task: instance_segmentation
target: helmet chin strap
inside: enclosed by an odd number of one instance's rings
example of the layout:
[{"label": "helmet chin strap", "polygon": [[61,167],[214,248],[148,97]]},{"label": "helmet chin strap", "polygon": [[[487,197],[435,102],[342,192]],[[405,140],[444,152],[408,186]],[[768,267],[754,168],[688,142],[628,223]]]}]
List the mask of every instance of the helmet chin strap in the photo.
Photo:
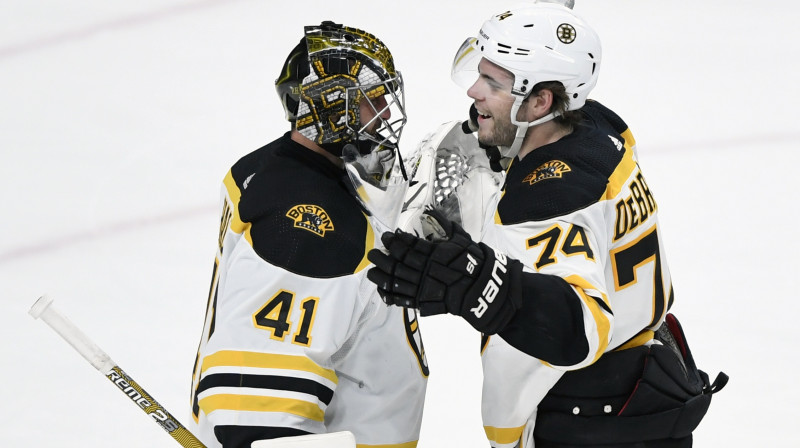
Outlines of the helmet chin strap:
[{"label": "helmet chin strap", "polygon": [[500,152],[502,157],[513,158],[517,156],[529,128],[546,122],[553,119],[560,114],[552,112],[531,122],[521,122],[516,119],[519,110],[525,98],[517,96],[510,112],[511,123],[517,126],[517,128],[514,140],[510,146],[497,146]]}]

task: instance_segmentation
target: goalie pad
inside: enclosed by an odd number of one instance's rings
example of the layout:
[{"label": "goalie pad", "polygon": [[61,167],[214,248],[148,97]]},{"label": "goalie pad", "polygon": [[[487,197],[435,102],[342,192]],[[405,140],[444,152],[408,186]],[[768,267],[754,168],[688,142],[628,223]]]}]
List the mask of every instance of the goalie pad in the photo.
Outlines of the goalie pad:
[{"label": "goalie pad", "polygon": [[605,447],[690,447],[692,442],[692,433],[708,410],[712,395],[722,389],[728,380],[727,374],[720,372],[714,382],[710,384],[708,375],[697,368],[680,325],[674,315],[668,314],[664,323],[657,331],[654,344],[606,353],[594,364],[586,368],[566,373],[540,403],[534,430],[536,448]]},{"label": "goalie pad", "polygon": [[314,434],[257,441],[252,442],[251,448],[356,448],[356,444],[354,436],[351,432],[347,431],[338,432],[323,434]]},{"label": "goalie pad", "polygon": [[443,124],[436,130],[425,137],[419,144],[411,158],[411,181],[405,197],[398,225],[400,229],[424,238],[434,238],[435,230],[424,223],[423,212],[428,208],[435,209],[449,220],[458,223],[476,240],[480,239],[484,222],[495,195],[499,192],[505,173],[492,171],[485,149],[481,148],[475,135],[459,121],[454,121]]}]

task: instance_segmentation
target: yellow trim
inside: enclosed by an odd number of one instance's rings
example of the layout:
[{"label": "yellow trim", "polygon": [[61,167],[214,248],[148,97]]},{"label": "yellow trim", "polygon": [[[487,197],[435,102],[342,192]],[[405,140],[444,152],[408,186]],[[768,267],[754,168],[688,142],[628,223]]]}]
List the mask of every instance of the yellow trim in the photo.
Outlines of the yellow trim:
[{"label": "yellow trim", "polygon": [[503,190],[501,192],[500,198],[498,201],[498,206],[495,207],[494,219],[494,223],[498,225],[503,225],[502,221],[499,215],[499,203],[502,199],[507,191]]},{"label": "yellow trim", "polygon": [[416,448],[419,441],[412,441],[398,444],[386,444],[376,445],[360,444],[356,444],[357,448]]},{"label": "yellow trim", "polygon": [[[610,321],[594,298],[591,297],[584,291],[588,289],[598,290],[583,278],[576,275],[572,275],[564,279],[572,285],[576,286],[580,296],[589,309],[597,326],[598,336],[598,348],[593,361],[594,363],[604,353],[608,345],[610,329]],[[610,309],[608,299],[604,293],[602,299]]]},{"label": "yellow trim", "polygon": [[375,235],[371,224],[365,214],[365,218],[367,221],[367,232],[365,240],[365,249],[363,257],[360,263],[356,268],[354,273],[357,273],[369,266],[371,263],[367,258],[367,254],[370,250],[374,248]]},{"label": "yellow trim", "polygon": [[307,116],[298,118],[296,121],[296,126],[297,128],[301,128],[310,124],[313,123],[314,119],[313,116],[309,115]]},{"label": "yellow trim", "polygon": [[227,394],[215,394],[199,400],[199,408],[207,415],[217,410],[251,411],[258,412],[279,412],[288,413],[320,422],[324,421],[324,411],[316,404],[300,400],[286,398],[262,396]]},{"label": "yellow trim", "polygon": [[364,256],[361,261],[356,268],[354,274],[360,272],[365,268],[370,265],[371,261],[367,260],[367,252],[371,251],[375,246],[375,232],[372,228],[372,225],[365,214],[363,218],[367,220],[367,235],[364,242]]},{"label": "yellow trim", "polygon": [[244,236],[252,247],[252,237],[250,233],[251,225],[252,224],[243,222],[240,217],[238,208],[241,197],[241,192],[233,178],[232,171],[229,170],[223,181],[229,196],[232,202],[233,213],[230,224],[230,229],[234,232],[239,234],[244,233]]},{"label": "yellow trim", "polygon": [[213,367],[223,366],[242,367],[271,368],[303,371],[312,373],[338,384],[338,378],[334,370],[323,368],[308,358],[301,356],[226,350],[215,353],[204,358],[202,362],[202,372]]},{"label": "yellow trim", "polygon": [[635,139],[630,129],[628,127],[621,135],[625,141],[625,147],[629,149],[634,148],[632,147],[636,145],[636,143]]},{"label": "yellow trim", "polygon": [[624,187],[626,182],[637,167],[637,165],[633,157],[633,150],[627,150],[621,162],[616,168],[609,178],[608,184],[604,195],[600,200],[612,200],[617,196]]},{"label": "yellow trim", "polygon": [[644,330],[635,336],[635,337],[619,347],[614,350],[619,351],[628,349],[638,347],[643,345],[654,338],[654,331],[650,330]]},{"label": "yellow trim", "polygon": [[[494,219],[494,223],[498,225],[503,225],[502,221],[499,215],[499,203],[505,195],[506,191],[504,188],[501,192],[500,198],[495,209]],[[506,175],[507,175],[510,169],[513,164],[513,159],[512,159],[507,167],[505,171]]]},{"label": "yellow trim", "polygon": [[485,351],[488,346],[491,335],[487,336],[486,337],[486,342],[483,344],[482,345],[480,353],[480,354],[482,357]]},{"label": "yellow trim", "polygon": [[489,426],[484,426],[484,430],[489,440],[494,442],[497,444],[508,444],[516,442],[520,440],[525,427],[524,425],[516,428],[500,428]]},{"label": "yellow trim", "polygon": [[261,325],[258,321],[258,317],[267,307],[271,310],[264,316],[265,320],[281,322],[280,317],[285,306],[289,308],[285,313],[286,319],[282,322],[285,322],[287,328],[290,328],[292,323],[289,319],[292,314],[294,302],[295,293],[291,291],[281,289],[276,293],[251,315],[251,321],[254,327],[267,331],[271,339],[278,341],[284,341],[288,330],[284,330],[281,336],[276,335],[277,326]]},{"label": "yellow trim", "polygon": [[458,66],[461,62],[461,60],[473,51],[474,51],[474,47],[473,49],[472,44],[473,43],[478,39],[474,38],[470,38],[470,46],[461,53],[453,63],[453,67],[454,67]]},{"label": "yellow trim", "polygon": [[[654,252],[646,258],[640,261],[632,267],[633,279],[623,286],[620,283],[615,254],[622,252],[639,243],[645,238],[649,236],[655,231],[657,231],[657,224],[654,224],[640,235],[634,240],[624,245],[617,248],[610,252],[612,264],[612,270],[614,277],[615,291],[619,291],[635,284],[638,283],[638,269],[642,266],[651,262],[657,263],[657,253]],[[654,276],[660,274],[654,270]]]},{"label": "yellow trim", "polygon": [[[312,339],[311,333],[312,333],[317,313],[316,312],[316,307],[318,306],[320,299],[319,297],[307,297],[301,301],[301,319],[296,331],[292,337],[291,342],[294,344],[306,347],[310,346]],[[298,342],[297,339],[303,329],[303,324],[306,319],[307,313],[311,312],[310,319],[307,330],[305,332],[308,342],[306,343]],[[310,311],[308,311],[305,305],[310,301],[316,301]]]},{"label": "yellow trim", "polygon": [[[421,333],[418,328],[419,324],[418,321],[419,317],[414,311],[405,310],[403,311],[403,325],[406,326],[407,321],[410,319],[408,313],[413,312],[414,314],[414,320],[409,322],[408,325],[406,335],[406,341],[410,350],[415,357],[421,374],[424,378],[428,378],[429,374],[424,373],[427,368],[424,347],[422,344],[422,338]],[[418,346],[414,337],[416,333],[419,337],[420,344]],[[411,334],[407,333],[411,330]]]}]

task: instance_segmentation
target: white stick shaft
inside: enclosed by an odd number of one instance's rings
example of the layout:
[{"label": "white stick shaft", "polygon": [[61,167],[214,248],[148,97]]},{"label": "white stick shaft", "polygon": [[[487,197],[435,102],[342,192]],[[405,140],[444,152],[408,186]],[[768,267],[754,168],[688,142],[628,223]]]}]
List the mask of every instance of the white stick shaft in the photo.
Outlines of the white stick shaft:
[{"label": "white stick shaft", "polygon": [[64,316],[51,306],[53,300],[46,296],[42,296],[34,304],[28,313],[36,319],[40,318],[46,323],[74,348],[91,364],[118,387],[124,394],[166,431],[179,443],[186,448],[206,448],[201,442],[139,385],[115,364],[106,353],[95,344]]},{"label": "white stick shaft", "polygon": [[116,364],[110,358],[107,354],[94,343],[70,321],[51,305],[53,300],[47,296],[41,296],[34,304],[29,312],[34,318],[40,318],[54,330],[88,361],[93,366],[106,376]]}]

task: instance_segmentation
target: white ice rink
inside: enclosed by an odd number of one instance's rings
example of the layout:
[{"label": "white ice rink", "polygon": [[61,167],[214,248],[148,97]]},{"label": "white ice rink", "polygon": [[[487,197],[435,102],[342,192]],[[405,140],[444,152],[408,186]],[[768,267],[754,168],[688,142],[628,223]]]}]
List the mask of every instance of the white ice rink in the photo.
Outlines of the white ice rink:
[{"label": "white ice rink", "polygon": [[[218,230],[217,203],[220,181],[233,162],[289,129],[272,85],[285,56],[301,37],[302,26],[330,19],[376,33],[390,48],[405,79],[409,120],[401,144],[406,152],[439,123],[465,117],[469,100],[449,78],[450,60],[465,37],[475,34],[485,18],[514,4],[506,1],[438,0],[280,2],[261,0],[3,0],[0,4],[0,301],[0,447],[172,447],[178,445],[45,325],[26,314],[36,298],[44,294],[177,418],[188,425],[190,376],[202,324]],[[712,374],[723,370],[732,377],[695,434],[696,447],[800,447],[797,333],[800,308],[794,278],[800,278],[800,244],[795,229],[800,183],[800,127],[792,113],[799,100],[800,6],[790,0],[577,0],[576,10],[593,24],[603,40],[603,63],[598,86],[592,95],[624,116],[637,138],[642,167],[659,204],[676,294],[675,313],[680,317],[700,368]],[[480,420],[479,338],[462,320],[450,315],[423,319],[421,328],[432,373],[419,448],[487,447]]]}]

